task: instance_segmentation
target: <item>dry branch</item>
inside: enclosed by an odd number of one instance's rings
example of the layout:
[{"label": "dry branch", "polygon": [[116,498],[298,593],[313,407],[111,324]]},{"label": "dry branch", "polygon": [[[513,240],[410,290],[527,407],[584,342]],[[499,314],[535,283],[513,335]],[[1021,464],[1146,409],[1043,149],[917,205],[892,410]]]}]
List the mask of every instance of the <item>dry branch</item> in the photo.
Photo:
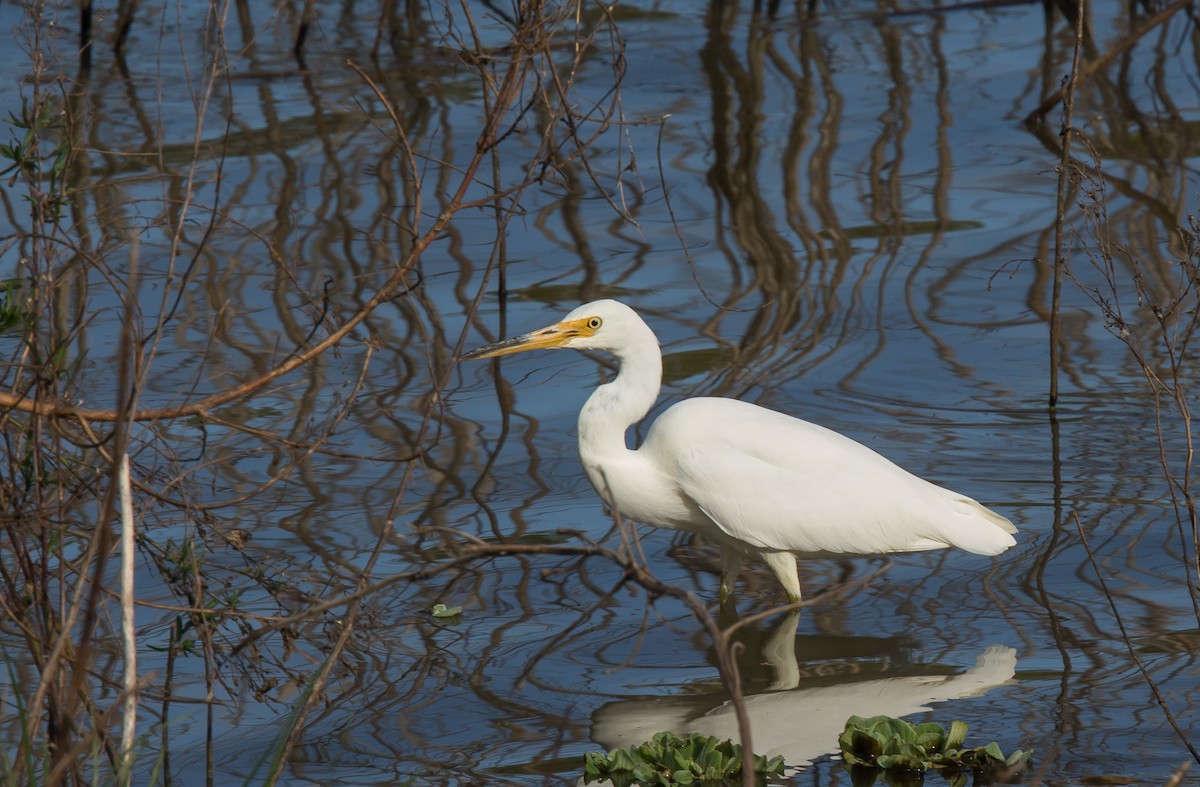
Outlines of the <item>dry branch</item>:
[{"label": "dry branch", "polygon": [[121,597],[123,644],[123,691],[125,699],[120,755],[124,784],[131,783],[135,739],[138,698],[137,681],[137,646],[134,581],[136,552],[135,533],[130,476],[130,460],[127,453],[120,457],[119,482],[120,486],[121,536]]},{"label": "dry branch", "polygon": [[[1071,78],[1073,83],[1085,82],[1104,69],[1115,58],[1135,45],[1152,30],[1168,21],[1176,14],[1193,5],[1194,0],[1179,0],[1149,18],[1141,27],[1121,39],[1110,47],[1105,53],[1093,60],[1081,72],[1078,67],[1078,53],[1072,69]],[[1050,95],[1036,108],[1026,116],[1025,123],[1030,125],[1042,122],[1046,114],[1059,103],[1067,98],[1065,90]],[[1084,1],[1080,0],[1078,15],[1080,30],[1084,16]]]}]

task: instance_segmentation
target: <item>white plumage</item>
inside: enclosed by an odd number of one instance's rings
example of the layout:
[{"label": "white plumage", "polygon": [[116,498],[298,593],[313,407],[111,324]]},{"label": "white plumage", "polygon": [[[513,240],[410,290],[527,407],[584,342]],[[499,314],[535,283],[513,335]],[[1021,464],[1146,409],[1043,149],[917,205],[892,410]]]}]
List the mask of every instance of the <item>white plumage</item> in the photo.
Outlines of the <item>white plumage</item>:
[{"label": "white plumage", "polygon": [[721,597],[728,598],[744,556],[759,557],[768,564],[793,602],[801,596],[795,555],[876,554],[927,550],[953,546],[978,554],[997,555],[1015,544],[1013,523],[970,498],[935,485],[909,473],[867,447],[826,428],[738,400],[710,397],[692,398],[670,407],[652,424],[641,447],[629,450],[625,432],[649,412],[661,388],[662,360],[657,338],[636,312],[618,301],[602,300],[580,306],[555,325],[469,352],[463,359],[485,358],[540,348],[596,349],[612,353],[621,365],[616,379],[596,389],[583,407],[578,422],[580,456],[590,481],[607,504],[624,516],[654,526],[700,533],[720,545],[722,557]]}]

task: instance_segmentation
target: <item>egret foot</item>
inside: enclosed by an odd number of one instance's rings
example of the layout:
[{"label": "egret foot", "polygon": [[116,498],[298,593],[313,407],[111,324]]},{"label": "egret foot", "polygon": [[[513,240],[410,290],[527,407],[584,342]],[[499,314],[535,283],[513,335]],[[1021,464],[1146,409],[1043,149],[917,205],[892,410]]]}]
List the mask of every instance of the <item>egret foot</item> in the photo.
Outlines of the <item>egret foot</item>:
[{"label": "egret foot", "polygon": [[723,605],[732,599],[736,579],[740,571],[743,559],[741,555],[729,549],[721,549],[721,577],[718,595],[719,602]]},{"label": "egret foot", "polygon": [[798,570],[795,556],[790,552],[764,552],[762,557],[785,590],[789,603],[798,603],[801,599],[801,589],[798,577]]}]

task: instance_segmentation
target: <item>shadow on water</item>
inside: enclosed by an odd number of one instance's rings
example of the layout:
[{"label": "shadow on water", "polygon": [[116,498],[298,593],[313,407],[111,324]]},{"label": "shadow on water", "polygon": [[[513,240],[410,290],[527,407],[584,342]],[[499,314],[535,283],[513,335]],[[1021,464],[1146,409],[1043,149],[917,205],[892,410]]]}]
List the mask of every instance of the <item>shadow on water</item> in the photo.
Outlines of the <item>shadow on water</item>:
[{"label": "shadow on water", "polygon": [[[666,388],[657,409],[691,395],[732,395],[821,423],[869,445],[918,475],[973,495],[1019,525],[1019,546],[995,560],[952,552],[901,556],[879,577],[866,559],[806,561],[801,584],[827,592],[799,614],[740,626],[738,660],[758,751],[782,753],[815,784],[846,783],[830,753],[848,714],[967,720],[975,737],[1035,751],[1031,784],[1107,778],[1163,784],[1196,738],[1200,595],[1190,483],[1191,321],[1195,314],[1196,44],[1187,14],[1090,7],[1072,125],[1087,136],[1073,152],[1066,204],[1071,279],[1063,291],[1059,408],[1046,412],[1060,110],[1052,100],[1070,66],[1075,32],[1058,3],[927,5],[618,3],[614,8],[484,3],[239,4],[121,5],[117,15],[93,19],[94,44],[81,71],[76,13],[38,2],[0,7],[14,43],[0,54],[11,80],[0,91],[8,172],[0,193],[1,517],[0,772],[9,766],[77,785],[118,772],[124,692],[113,467],[121,451],[132,457],[137,543],[138,783],[175,783],[574,783],[584,751],[631,742],[661,729],[734,734],[713,641],[680,594],[651,592],[630,577],[633,554],[665,585],[715,599],[719,563],[714,548],[687,534],[615,528],[582,474],[574,443],[577,410],[612,360],[557,352],[458,367],[460,349],[544,325],[584,300],[618,296],[642,313],[664,343]],[[783,602],[768,571],[749,565],[736,590],[742,616]],[[434,604],[463,607],[458,616],[434,617]]]}]

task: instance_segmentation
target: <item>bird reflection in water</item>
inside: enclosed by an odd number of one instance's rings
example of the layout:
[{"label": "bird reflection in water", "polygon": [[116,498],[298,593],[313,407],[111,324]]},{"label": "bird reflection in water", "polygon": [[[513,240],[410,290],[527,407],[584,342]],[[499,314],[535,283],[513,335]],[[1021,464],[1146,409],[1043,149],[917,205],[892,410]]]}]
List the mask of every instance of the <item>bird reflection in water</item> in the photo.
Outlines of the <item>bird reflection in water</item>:
[{"label": "bird reflection in water", "polygon": [[[958,674],[946,674],[946,667],[905,663],[901,655],[911,643],[888,637],[841,637],[822,635],[802,644],[806,667],[803,674],[796,656],[796,627],[801,611],[795,610],[783,615],[756,649],[747,648],[747,659],[759,657],[775,676],[765,689],[745,696],[744,705],[749,718],[754,752],[768,757],[783,756],[789,770],[803,767],[822,755],[838,751],[837,739],[850,715],[901,717],[930,710],[932,704],[979,696],[1014,680],[1016,665],[1016,650],[1000,644],[987,647],[976,657],[974,666]],[[735,709],[721,690],[697,696],[691,687],[686,695],[644,697],[614,701],[599,708],[592,716],[591,739],[607,749],[640,744],[665,729],[682,736],[696,734],[740,741]],[[827,657],[816,663],[808,644],[818,645]],[[861,667],[856,670],[839,669],[850,661]],[[891,677],[878,677],[889,672],[905,673]]]}]

